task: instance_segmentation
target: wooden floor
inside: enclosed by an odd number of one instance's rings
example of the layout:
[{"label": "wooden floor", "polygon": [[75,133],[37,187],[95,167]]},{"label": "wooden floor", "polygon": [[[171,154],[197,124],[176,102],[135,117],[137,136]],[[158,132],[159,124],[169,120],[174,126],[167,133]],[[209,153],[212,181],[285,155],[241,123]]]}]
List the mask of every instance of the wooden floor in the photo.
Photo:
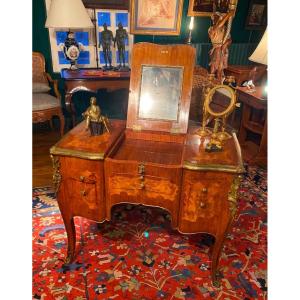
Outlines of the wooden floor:
[{"label": "wooden floor", "polygon": [[39,187],[52,186],[52,173],[53,175],[52,166],[52,162],[50,157],[49,150],[60,138],[60,134],[58,130],[52,131],[48,128],[41,128],[34,131],[32,137],[33,143],[33,147],[32,170],[33,168],[32,177],[33,187]]}]

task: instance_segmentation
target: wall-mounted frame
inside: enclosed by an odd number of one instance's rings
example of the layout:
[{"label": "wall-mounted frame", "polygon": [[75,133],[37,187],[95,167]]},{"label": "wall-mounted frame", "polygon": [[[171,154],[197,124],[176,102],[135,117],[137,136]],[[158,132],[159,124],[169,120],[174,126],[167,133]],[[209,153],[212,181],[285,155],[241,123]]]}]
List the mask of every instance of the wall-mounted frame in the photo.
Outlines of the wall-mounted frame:
[{"label": "wall-mounted frame", "polygon": [[251,0],[249,5],[248,14],[246,20],[246,29],[255,30],[262,30],[266,28],[267,22],[267,1],[265,0]]},{"label": "wall-mounted frame", "polygon": [[129,8],[129,1],[131,0],[82,0],[83,3],[86,8],[108,9],[113,9],[128,10]]},{"label": "wall-mounted frame", "polygon": [[207,17],[212,15],[213,11],[213,6],[214,0],[189,0],[188,15],[189,16],[200,16]]},{"label": "wall-mounted frame", "polygon": [[131,24],[130,28],[132,34],[136,34],[165,35],[180,35],[182,11],[183,4],[183,0],[166,0],[162,1],[158,0],[146,0],[142,1],[136,0],[131,0],[130,11]]}]

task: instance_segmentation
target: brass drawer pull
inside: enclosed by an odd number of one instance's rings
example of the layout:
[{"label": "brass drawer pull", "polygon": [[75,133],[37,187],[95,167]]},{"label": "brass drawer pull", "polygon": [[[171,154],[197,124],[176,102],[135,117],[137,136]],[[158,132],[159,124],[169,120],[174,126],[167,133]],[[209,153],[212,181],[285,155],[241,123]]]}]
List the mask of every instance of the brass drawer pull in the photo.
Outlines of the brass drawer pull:
[{"label": "brass drawer pull", "polygon": [[199,195],[200,197],[200,201],[199,205],[201,209],[202,207],[202,209],[206,207],[206,205],[207,191],[208,191],[206,187],[203,187],[201,191],[201,194]]},{"label": "brass drawer pull", "polygon": [[87,194],[85,190],[81,190],[80,193],[81,196],[86,196],[86,194]]},{"label": "brass drawer pull", "polygon": [[138,167],[138,174],[144,174],[145,172],[145,168],[144,164],[140,164]]},{"label": "brass drawer pull", "polygon": [[144,182],[141,182],[140,185],[140,189],[144,189],[145,187],[145,186]]},{"label": "brass drawer pull", "polygon": [[80,182],[82,182],[86,179],[85,178],[84,176],[80,176]]}]

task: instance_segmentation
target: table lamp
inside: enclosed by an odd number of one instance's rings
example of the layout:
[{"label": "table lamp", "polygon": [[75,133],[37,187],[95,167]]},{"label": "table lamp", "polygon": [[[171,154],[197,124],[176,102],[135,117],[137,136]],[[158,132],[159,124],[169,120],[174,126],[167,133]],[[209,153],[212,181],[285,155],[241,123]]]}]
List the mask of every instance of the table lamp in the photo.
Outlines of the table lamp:
[{"label": "table lamp", "polygon": [[94,26],[81,0],[52,0],[51,2],[49,11],[45,25],[46,28],[69,28],[66,39],[64,42],[63,51],[67,60],[69,60],[71,65],[70,68],[73,69],[77,69],[76,62],[79,56],[80,52],[80,47],[78,43],[75,39],[74,32],[71,31],[71,29],[75,29],[90,28],[94,27]]},{"label": "table lamp", "polygon": [[[260,64],[267,65],[267,60],[268,54],[267,56],[268,50],[267,44],[268,36],[267,29],[266,29],[262,38],[260,42],[255,50],[249,58],[249,60]],[[267,91],[267,84],[266,84],[263,92],[266,97]]]}]

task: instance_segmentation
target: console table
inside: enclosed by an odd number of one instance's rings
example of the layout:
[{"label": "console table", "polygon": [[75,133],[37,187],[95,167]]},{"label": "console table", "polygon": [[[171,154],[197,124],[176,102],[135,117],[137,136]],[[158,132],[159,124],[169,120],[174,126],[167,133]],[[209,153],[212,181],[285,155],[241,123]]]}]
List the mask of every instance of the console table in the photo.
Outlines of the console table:
[{"label": "console table", "polygon": [[225,75],[228,76],[234,76],[235,78],[236,84],[237,86],[241,86],[244,81],[247,81],[252,79],[255,82],[259,80],[263,75],[266,71],[266,66],[248,65],[229,65],[224,71]]},{"label": "console table", "polygon": [[67,110],[71,113],[73,126],[75,125],[75,109],[72,100],[72,94],[80,90],[96,92],[99,89],[109,89],[113,90],[120,89],[124,88],[129,89],[130,76],[130,72],[106,71],[99,69],[88,69],[80,69],[76,70],[66,69],[62,69],[61,76],[64,80],[65,86],[65,102]]},{"label": "console table", "polygon": [[[256,87],[254,92],[250,92],[247,87],[237,87],[237,96],[239,100],[243,103],[242,114],[242,118],[238,137],[245,154],[245,160],[251,163],[256,163],[265,166],[267,165],[267,99],[263,97],[262,92],[262,87]],[[260,145],[258,146],[251,142],[247,141],[247,133],[248,131],[261,135]]]}]

